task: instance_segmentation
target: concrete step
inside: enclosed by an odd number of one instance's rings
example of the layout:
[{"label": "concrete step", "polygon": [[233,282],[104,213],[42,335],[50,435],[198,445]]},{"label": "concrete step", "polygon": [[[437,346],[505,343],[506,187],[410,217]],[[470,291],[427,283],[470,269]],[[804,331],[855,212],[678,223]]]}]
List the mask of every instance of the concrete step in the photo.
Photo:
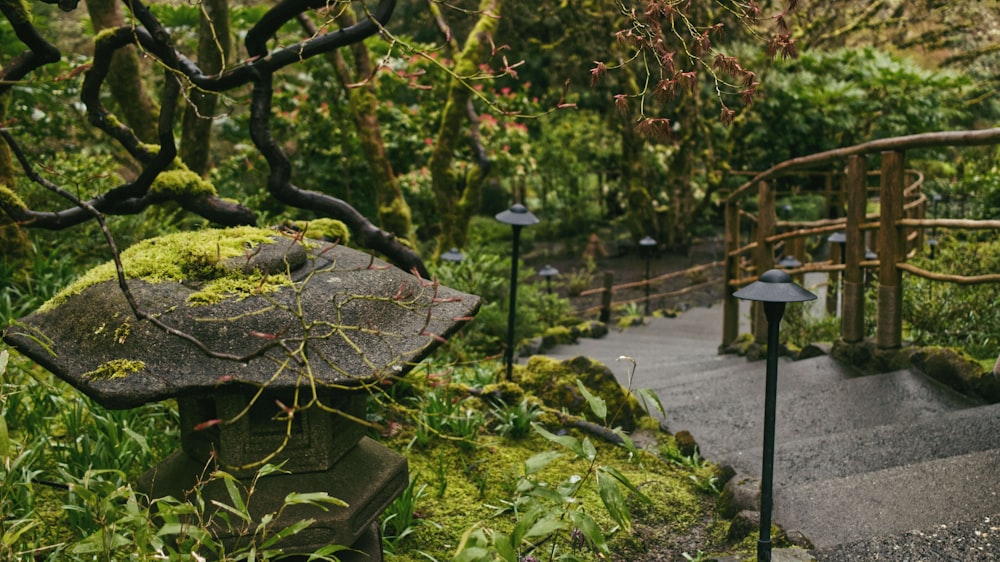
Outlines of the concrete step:
[{"label": "concrete step", "polygon": [[[799,530],[810,539],[816,549],[821,550],[878,537],[883,537],[920,529],[929,529],[952,522],[982,520],[1000,512],[1000,498],[996,484],[1000,475],[1000,450],[993,449],[955,456],[789,487],[775,487],[774,520],[788,530]],[[932,556],[913,560],[952,560]],[[906,558],[887,558],[887,560],[902,560]]]},{"label": "concrete step", "polygon": [[[817,437],[787,441],[776,438],[774,484],[778,487],[799,486],[823,480],[848,477],[852,475],[878,471],[909,464],[915,464],[990,450],[998,447],[997,431],[1000,427],[1000,405],[994,404],[941,413],[930,416],[903,420],[899,423],[826,434]],[[718,458],[727,459],[739,473],[759,475],[763,448],[758,444],[754,447],[737,451],[726,451],[719,453]]]},{"label": "concrete step", "polygon": [[[776,420],[776,442],[781,443],[880,426],[904,423],[973,406],[971,401],[916,372],[906,371],[860,377],[851,375],[830,358],[815,358],[801,362],[784,362],[779,366]],[[737,464],[744,451],[759,447],[762,439],[764,391],[764,365],[760,364],[760,373],[736,372],[727,377],[709,376],[701,386],[693,382],[678,386],[652,387],[666,408],[665,423],[671,431],[688,430],[694,435],[704,456],[722,462]]]}]

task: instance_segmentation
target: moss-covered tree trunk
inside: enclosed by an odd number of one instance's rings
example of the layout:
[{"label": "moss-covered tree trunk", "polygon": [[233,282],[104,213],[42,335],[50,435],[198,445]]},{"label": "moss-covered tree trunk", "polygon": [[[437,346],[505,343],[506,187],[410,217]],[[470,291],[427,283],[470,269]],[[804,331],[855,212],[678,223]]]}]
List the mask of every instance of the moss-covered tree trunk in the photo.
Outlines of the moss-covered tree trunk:
[{"label": "moss-covered tree trunk", "polygon": [[[466,246],[469,224],[481,201],[483,183],[489,173],[489,161],[478,140],[478,126],[476,115],[471,106],[471,94],[468,85],[462,82],[462,78],[476,75],[479,66],[490,53],[490,37],[498,28],[500,5],[499,0],[482,0],[479,10],[480,16],[455,59],[454,75],[450,83],[430,164],[431,179],[441,228],[437,248],[438,253],[452,247],[461,248]],[[456,155],[462,141],[470,141],[477,160],[464,167],[455,165]],[[469,130],[462,126],[469,122]]]},{"label": "moss-covered tree trunk", "polygon": [[[0,256],[5,259],[18,258],[24,256],[29,246],[29,240],[21,228],[5,214],[0,213]],[[0,142],[0,185],[15,192],[15,173],[12,154],[10,148],[6,142]],[[7,118],[7,111],[11,94],[9,91],[0,96],[0,122],[5,122]]]},{"label": "moss-covered tree trunk", "polygon": [[[412,244],[412,215],[388,156],[376,112],[378,103],[375,91],[375,74],[368,48],[363,42],[356,42],[351,47],[354,63],[354,74],[338,51],[331,54],[338,79],[347,93],[350,113],[361,145],[364,157],[372,174],[378,207],[378,222],[383,229]],[[342,29],[355,24],[356,18],[348,9],[336,18]]]},{"label": "moss-covered tree trunk", "polygon": [[[106,81],[110,92],[123,122],[132,128],[138,138],[143,142],[157,143],[157,120],[159,109],[148,93],[142,80],[143,72],[142,63],[137,51],[133,46],[116,50],[112,58],[111,68],[107,75]],[[120,8],[120,4],[115,0],[87,0],[86,5],[95,31],[117,28],[126,24]]]},{"label": "moss-covered tree trunk", "polygon": [[[182,161],[195,173],[204,176],[209,170],[212,124],[218,102],[218,95],[193,88],[188,93],[189,104],[186,108],[183,117],[180,153]],[[228,5],[228,0],[203,0],[200,15],[198,62],[205,74],[218,74],[224,69],[232,51],[232,46]]]}]

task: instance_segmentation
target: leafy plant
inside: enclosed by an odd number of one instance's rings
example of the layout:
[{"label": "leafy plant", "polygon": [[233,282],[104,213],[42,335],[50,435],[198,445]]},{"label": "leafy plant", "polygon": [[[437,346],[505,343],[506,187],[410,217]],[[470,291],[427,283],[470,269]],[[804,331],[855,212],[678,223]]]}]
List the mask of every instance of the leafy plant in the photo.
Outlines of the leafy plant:
[{"label": "leafy plant", "polygon": [[619,315],[617,322],[618,327],[622,329],[644,323],[645,313],[645,305],[639,303],[631,302],[623,305],[618,309]]},{"label": "leafy plant", "polygon": [[[589,438],[554,434],[538,423],[531,423],[535,432],[559,448],[535,454],[524,462],[523,473],[517,482],[514,496],[498,507],[495,515],[510,514],[516,518],[513,527],[509,532],[479,528],[470,529],[463,537],[454,560],[477,560],[487,556],[495,556],[506,562],[517,562],[534,555],[536,545],[551,542],[550,555],[554,560],[561,544],[568,550],[585,546],[602,556],[610,555],[607,536],[577,497],[584,485],[591,483],[595,486],[604,508],[620,530],[630,533],[632,526],[631,514],[625,499],[627,493],[643,502],[651,502],[625,475],[613,466],[599,463],[597,449]],[[557,483],[550,482],[540,477],[545,468],[567,454],[580,463],[586,476],[572,474]],[[606,402],[579,384],[578,386],[595,416],[607,423],[608,413]],[[635,450],[628,436],[616,429],[628,449]]]},{"label": "leafy plant", "polygon": [[497,420],[493,428],[500,436],[508,436],[515,439],[521,438],[529,434],[532,429],[532,425],[542,413],[540,407],[534,402],[526,398],[514,406],[510,406],[501,400],[491,408],[492,415]]},{"label": "leafy plant", "polygon": [[388,553],[395,553],[399,550],[401,542],[409,535],[415,531],[417,526],[425,522],[418,516],[418,503],[427,493],[427,484],[418,484],[420,474],[413,474],[408,485],[403,492],[383,513],[381,521],[381,527],[383,546]]}]

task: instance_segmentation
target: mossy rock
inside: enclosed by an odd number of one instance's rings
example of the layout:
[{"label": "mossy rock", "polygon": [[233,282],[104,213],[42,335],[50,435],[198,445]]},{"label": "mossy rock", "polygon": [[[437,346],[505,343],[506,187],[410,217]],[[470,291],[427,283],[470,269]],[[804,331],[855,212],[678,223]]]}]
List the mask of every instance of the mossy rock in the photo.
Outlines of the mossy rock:
[{"label": "mossy rock", "polygon": [[[529,393],[539,398],[548,406],[557,409],[564,409],[571,414],[608,426],[620,426],[627,431],[633,431],[645,413],[637,400],[617,380],[609,368],[603,364],[583,356],[561,361],[542,356],[531,357],[525,367],[518,367],[513,378]],[[608,420],[596,419],[577,385],[578,380],[592,393],[607,402]]]},{"label": "mossy rock", "polygon": [[854,343],[850,343],[839,340],[833,344],[831,355],[834,359],[851,365],[868,374],[883,373],[911,368],[911,356],[917,351],[913,348],[891,349],[879,349],[873,341],[869,340]]},{"label": "mossy rock", "polygon": [[577,331],[579,337],[595,339],[599,339],[605,337],[609,332],[607,324],[599,321],[587,321],[579,324],[573,329]]},{"label": "mossy rock", "polygon": [[924,347],[913,353],[912,358],[913,365],[929,376],[961,392],[971,392],[978,391],[981,382],[985,373],[980,363],[963,351],[951,348],[937,347]]},{"label": "mossy rock", "polygon": [[565,344],[571,344],[576,343],[578,337],[578,333],[575,329],[563,326],[554,326],[547,329],[542,336],[542,349],[550,349],[556,345]]}]

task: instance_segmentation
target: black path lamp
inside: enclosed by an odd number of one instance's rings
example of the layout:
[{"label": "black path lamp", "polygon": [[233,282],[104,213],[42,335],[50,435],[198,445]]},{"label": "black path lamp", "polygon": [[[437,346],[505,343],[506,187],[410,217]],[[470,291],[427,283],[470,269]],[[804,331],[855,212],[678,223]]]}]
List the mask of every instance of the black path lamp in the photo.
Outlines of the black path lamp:
[{"label": "black path lamp", "polygon": [[465,255],[457,248],[454,247],[449,250],[441,254],[441,259],[447,262],[456,263],[464,261]]},{"label": "black path lamp", "polygon": [[552,294],[552,287],[551,282],[553,277],[559,274],[559,270],[549,264],[544,265],[537,273],[540,277],[544,278],[546,282],[546,289],[548,294]]},{"label": "black path lamp", "polygon": [[508,324],[507,347],[505,351],[506,373],[506,380],[511,380],[514,360],[514,329],[516,313],[517,278],[519,255],[519,246],[520,232],[523,227],[537,224],[540,220],[523,205],[516,203],[508,210],[498,213],[495,217],[499,222],[513,226],[512,256]]},{"label": "black path lamp", "polygon": [[768,326],[766,361],[765,409],[760,510],[760,526],[757,557],[760,562],[771,562],[771,540],[770,531],[773,500],[773,479],[777,370],[780,322],[783,315],[786,303],[808,301],[816,299],[816,295],[794,283],[786,272],[776,269],[772,269],[765,272],[753,283],[735,292],[733,296],[746,300],[762,302]]},{"label": "black path lamp", "polygon": [[840,261],[843,262],[844,247],[846,244],[847,239],[846,237],[846,233],[842,231],[838,231],[830,235],[827,240],[832,244],[837,243],[841,249],[840,256]]},{"label": "black path lamp", "polygon": [[638,242],[641,250],[645,257],[645,315],[650,315],[650,269],[651,259],[654,252],[654,249],[657,244],[656,240],[649,236],[646,236]]},{"label": "black path lamp", "polygon": [[786,269],[795,269],[800,267],[803,265],[801,261],[797,259],[794,256],[786,255],[776,264],[780,267]]}]

